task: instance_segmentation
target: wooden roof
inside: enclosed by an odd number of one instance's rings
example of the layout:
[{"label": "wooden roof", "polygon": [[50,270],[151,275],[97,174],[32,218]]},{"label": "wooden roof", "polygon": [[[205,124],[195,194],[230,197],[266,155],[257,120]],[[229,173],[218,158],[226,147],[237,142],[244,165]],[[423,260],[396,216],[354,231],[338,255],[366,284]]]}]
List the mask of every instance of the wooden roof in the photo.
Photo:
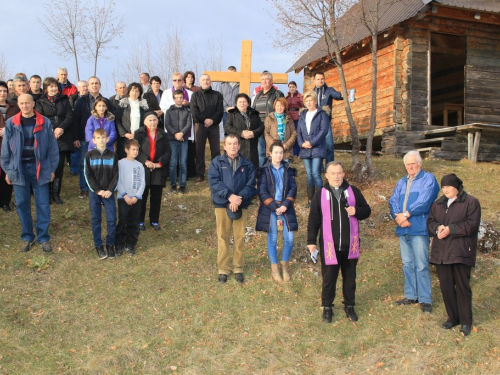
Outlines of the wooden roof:
[{"label": "wooden roof", "polygon": [[[496,13],[500,13],[500,0],[438,0],[434,1],[428,0],[404,0],[400,1],[384,0],[381,4],[380,11],[381,17],[379,23],[379,32],[382,33],[393,26],[413,17],[422,11],[426,11],[430,5],[444,6]],[[359,1],[344,14],[337,22],[337,30],[344,30],[346,35],[339,35],[340,47],[343,49],[361,41],[370,35],[369,31],[363,23],[359,21],[361,12]],[[289,68],[287,72],[295,71],[297,74],[308,64],[329,55],[323,38],[319,38],[310,49],[306,52]]]}]

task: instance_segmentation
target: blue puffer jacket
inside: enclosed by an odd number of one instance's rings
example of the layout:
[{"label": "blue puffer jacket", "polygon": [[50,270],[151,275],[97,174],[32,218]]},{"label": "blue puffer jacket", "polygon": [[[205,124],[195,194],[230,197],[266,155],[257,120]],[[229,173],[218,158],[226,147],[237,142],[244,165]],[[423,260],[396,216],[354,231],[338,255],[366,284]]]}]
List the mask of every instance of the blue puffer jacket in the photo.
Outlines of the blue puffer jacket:
[{"label": "blue puffer jacket", "polygon": [[[59,150],[50,120],[35,111],[36,124],[33,131],[35,139],[35,146],[34,150],[36,163],[37,184],[42,185],[50,182],[51,178],[51,174],[55,172],[59,162]],[[5,126],[2,148],[1,149],[1,165],[12,184],[21,186],[25,185],[23,174],[21,172],[21,160],[24,141],[24,137],[21,124],[21,111],[19,113],[7,120]]]},{"label": "blue puffer jacket", "polygon": [[[406,207],[410,215],[409,220],[411,226],[404,228],[397,226],[396,233],[399,237],[406,234],[413,235],[417,235],[428,236],[426,223],[430,210],[431,206],[436,199],[440,189],[437,181],[432,173],[421,170],[417,175],[411,186]],[[405,197],[407,184],[407,175],[397,182],[395,189],[389,201],[390,207],[391,215],[394,219],[396,214],[403,212],[403,205]]]},{"label": "blue puffer jacket", "polygon": [[252,163],[246,158],[240,155],[239,163],[235,172],[233,173],[227,154],[223,154],[213,159],[210,165],[208,172],[209,185],[211,190],[211,195],[212,201],[216,208],[225,208],[229,202],[228,199],[233,194],[242,197],[242,208],[247,208],[251,202],[252,197],[256,195],[257,191],[255,187],[255,169]]},{"label": "blue puffer jacket", "polygon": [[271,162],[267,161],[259,170],[258,181],[258,192],[261,203],[259,207],[256,225],[256,230],[259,231],[269,232],[270,226],[271,212],[273,212],[282,205],[288,207],[283,215],[285,219],[286,224],[289,231],[298,231],[298,223],[294,207],[294,203],[297,192],[297,187],[295,179],[297,172],[295,168],[290,167],[289,163],[283,161],[282,163],[284,170],[283,191],[282,195],[284,198],[279,205],[275,199],[275,182],[273,173],[271,169]]},{"label": "blue puffer jacket", "polygon": [[306,114],[309,110],[305,110],[301,112],[297,127],[297,140],[299,147],[306,141],[309,141],[313,148],[309,149],[304,148],[300,148],[300,158],[326,158],[326,150],[325,141],[330,123],[328,116],[324,110],[318,108],[317,112],[312,119],[309,135],[306,126]]}]

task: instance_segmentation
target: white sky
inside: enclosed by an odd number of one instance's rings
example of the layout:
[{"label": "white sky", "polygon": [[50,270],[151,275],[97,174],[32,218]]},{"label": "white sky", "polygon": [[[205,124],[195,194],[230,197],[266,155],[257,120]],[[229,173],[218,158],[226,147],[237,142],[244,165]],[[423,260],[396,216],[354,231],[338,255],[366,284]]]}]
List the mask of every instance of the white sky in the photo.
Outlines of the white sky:
[{"label": "white sky", "polygon": [[[259,72],[265,70],[283,74],[300,56],[300,50],[294,55],[273,46],[273,35],[279,34],[278,25],[274,19],[275,10],[266,0],[241,1],[207,0],[186,0],[182,1],[160,0],[117,0],[116,10],[119,15],[124,15],[126,25],[124,35],[114,42],[120,49],[108,53],[110,59],[100,59],[97,74],[103,83],[102,94],[109,95],[114,91],[112,74],[119,63],[116,56],[128,50],[131,42],[149,34],[154,40],[157,30],[164,30],[168,27],[181,28],[187,43],[195,43],[199,51],[204,50],[208,36],[222,38],[225,50],[223,66],[235,65],[239,71],[241,46],[241,40],[248,39],[253,41],[252,72]],[[72,59],[64,60],[53,52],[54,45],[36,19],[44,17],[43,0],[22,0],[20,1],[2,1],[2,20],[0,24],[0,35],[3,35],[0,52],[4,54],[10,73],[23,72],[29,76],[35,74],[42,76],[55,75],[59,66],[68,67],[70,81],[76,82],[74,63]],[[83,80],[93,74],[92,63],[80,63],[80,75]],[[297,82],[300,92],[303,91],[303,74],[295,75],[292,71],[288,78]],[[288,92],[286,85],[280,85],[281,91]],[[170,77],[160,77],[164,81],[170,82]]]}]

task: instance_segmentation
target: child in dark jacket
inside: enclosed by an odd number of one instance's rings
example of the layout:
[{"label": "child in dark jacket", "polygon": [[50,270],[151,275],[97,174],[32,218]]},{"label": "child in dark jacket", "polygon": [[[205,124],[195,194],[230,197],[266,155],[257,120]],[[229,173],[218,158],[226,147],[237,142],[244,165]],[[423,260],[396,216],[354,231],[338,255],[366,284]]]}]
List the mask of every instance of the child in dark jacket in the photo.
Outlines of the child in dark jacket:
[{"label": "child in dark jacket", "polygon": [[178,164],[180,169],[179,180],[179,191],[184,194],[186,190],[187,170],[188,138],[192,125],[192,117],[189,108],[183,106],[184,95],[182,90],[175,90],[173,96],[175,104],[168,109],[165,115],[165,128],[172,152],[169,167],[169,172],[171,188],[171,192],[177,192],[177,174]]},{"label": "child in dark jacket", "polygon": [[[89,196],[89,202],[94,243],[100,259],[110,258],[114,258],[115,254],[114,248],[116,231],[116,211],[115,200],[113,192],[116,188],[118,179],[118,161],[115,153],[109,150],[106,146],[109,140],[106,130],[102,128],[94,130],[92,142],[97,146],[86,154],[84,169],[86,181],[90,189]],[[101,216],[102,205],[104,206],[107,224],[106,251],[104,249],[101,237]]]}]

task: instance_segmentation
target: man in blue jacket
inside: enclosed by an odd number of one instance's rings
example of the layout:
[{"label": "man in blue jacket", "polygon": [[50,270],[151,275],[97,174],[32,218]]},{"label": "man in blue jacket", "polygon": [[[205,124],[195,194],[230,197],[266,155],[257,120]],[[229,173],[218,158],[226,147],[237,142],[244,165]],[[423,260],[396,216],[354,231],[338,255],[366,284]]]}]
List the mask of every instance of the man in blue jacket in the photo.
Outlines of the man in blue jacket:
[{"label": "man in blue jacket", "polygon": [[1,165],[6,174],[6,182],[10,185],[14,185],[14,191],[17,209],[20,219],[22,229],[21,238],[23,242],[20,251],[28,252],[35,242],[35,235],[33,231],[33,221],[31,213],[31,186],[34,194],[36,207],[36,224],[37,240],[44,252],[50,252],[52,248],[49,242],[50,238],[48,231],[50,220],[49,182],[53,182],[59,159],[59,151],[50,120],[34,111],[34,101],[31,95],[23,94],[18,97],[18,102],[21,112],[12,117],[6,121],[1,152]]},{"label": "man in blue jacket", "polygon": [[240,145],[239,138],[232,134],[226,136],[223,142],[225,153],[213,159],[209,168],[208,175],[212,201],[215,207],[215,211],[218,242],[218,264],[219,282],[226,283],[228,274],[231,273],[229,244],[231,228],[233,232],[234,243],[233,264],[232,271],[234,272],[236,281],[240,283],[244,282],[243,269],[244,264],[243,257],[244,243],[247,210],[252,198],[257,192],[255,186],[255,168],[249,160],[239,154]]},{"label": "man in blue jacket", "polygon": [[429,269],[429,248],[430,238],[426,228],[426,223],[432,204],[436,199],[440,189],[436,179],[433,174],[422,170],[422,160],[418,151],[414,150],[407,153],[403,159],[408,175],[399,180],[389,201],[391,213],[397,224],[396,232],[399,237],[404,277],[404,288],[405,298],[396,301],[396,305],[407,305],[420,303],[422,311],[428,313],[432,312],[431,284]]},{"label": "man in blue jacket", "polygon": [[[325,78],[324,73],[318,71],[315,75],[314,81],[315,85],[314,90],[317,96],[317,107],[323,109],[328,115],[331,119],[332,106],[333,100],[343,100],[341,93],[330,87],[325,84]],[[325,165],[334,160],[334,145],[331,124],[330,122],[328,129],[328,133],[326,137],[326,152]]]}]

